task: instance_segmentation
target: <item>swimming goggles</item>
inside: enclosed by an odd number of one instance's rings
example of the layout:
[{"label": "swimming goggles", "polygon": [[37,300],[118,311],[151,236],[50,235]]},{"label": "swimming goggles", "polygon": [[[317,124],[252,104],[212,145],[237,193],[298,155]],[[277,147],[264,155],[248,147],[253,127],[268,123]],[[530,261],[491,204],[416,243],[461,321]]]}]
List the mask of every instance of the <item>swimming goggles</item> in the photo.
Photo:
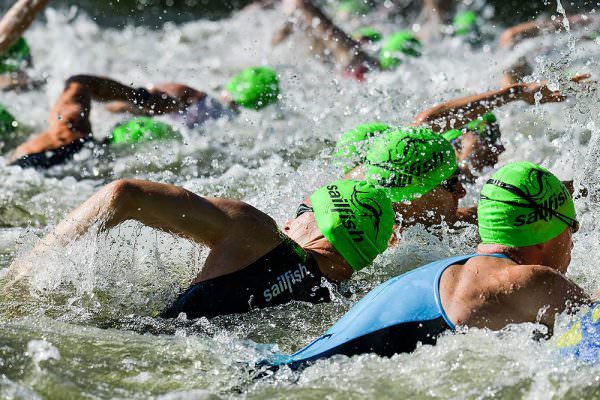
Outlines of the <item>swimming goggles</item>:
[{"label": "swimming goggles", "polygon": [[510,205],[526,208],[530,208],[540,212],[540,214],[545,221],[547,213],[549,213],[570,228],[572,234],[576,233],[580,227],[579,221],[561,213],[549,207],[545,207],[537,203],[532,197],[516,186],[494,179],[489,179],[486,183],[502,188],[522,199],[528,203],[526,204],[520,203],[515,201],[492,199],[484,195],[479,196],[483,200],[495,201]]}]

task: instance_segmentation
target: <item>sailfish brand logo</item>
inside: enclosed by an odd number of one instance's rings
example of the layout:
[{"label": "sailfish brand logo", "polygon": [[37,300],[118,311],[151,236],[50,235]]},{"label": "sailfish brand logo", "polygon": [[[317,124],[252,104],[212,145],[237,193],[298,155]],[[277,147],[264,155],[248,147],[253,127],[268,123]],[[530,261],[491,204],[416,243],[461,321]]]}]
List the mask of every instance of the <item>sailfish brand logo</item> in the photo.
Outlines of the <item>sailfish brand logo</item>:
[{"label": "sailfish brand logo", "polygon": [[429,159],[422,162],[419,160],[412,163],[397,173],[393,175],[387,185],[395,187],[405,187],[413,183],[413,178],[427,174],[436,169],[445,162],[444,152],[434,152]]},{"label": "sailfish brand logo", "polygon": [[530,179],[537,183],[538,192],[529,195],[531,199],[537,206],[531,212],[518,215],[515,218],[514,226],[518,227],[535,223],[539,221],[550,221],[554,217],[554,213],[566,203],[570,196],[562,184],[560,192],[553,192],[548,196],[546,188],[548,186],[546,180],[550,177],[544,171],[534,170]]},{"label": "sailfish brand logo", "polygon": [[298,264],[298,268],[294,270],[289,270],[277,277],[276,281],[269,289],[264,290],[263,295],[266,301],[269,302],[274,298],[285,292],[286,290],[293,294],[293,286],[301,283],[304,278],[309,275],[308,270],[306,266],[302,264]]},{"label": "sailfish brand logo", "polygon": [[[387,180],[383,185],[387,187],[406,187],[413,184],[413,179],[427,174],[437,169],[443,164],[448,162],[448,153],[441,150],[432,152],[429,149],[433,144],[431,139],[421,139],[408,137],[398,141],[395,150],[389,150],[387,160],[379,164],[373,164],[381,168],[390,171],[390,175]],[[426,158],[424,156],[430,153]]]},{"label": "sailfish brand logo", "polygon": [[355,243],[363,242],[364,238],[365,232],[359,228],[357,219],[367,217],[372,219],[375,230],[375,240],[379,231],[380,219],[383,212],[377,203],[370,204],[367,199],[360,200],[359,194],[366,194],[370,192],[357,190],[356,185],[353,189],[350,199],[344,198],[336,185],[331,185],[327,187],[329,197],[332,203],[331,213],[337,213],[341,221],[342,225],[347,231]]}]

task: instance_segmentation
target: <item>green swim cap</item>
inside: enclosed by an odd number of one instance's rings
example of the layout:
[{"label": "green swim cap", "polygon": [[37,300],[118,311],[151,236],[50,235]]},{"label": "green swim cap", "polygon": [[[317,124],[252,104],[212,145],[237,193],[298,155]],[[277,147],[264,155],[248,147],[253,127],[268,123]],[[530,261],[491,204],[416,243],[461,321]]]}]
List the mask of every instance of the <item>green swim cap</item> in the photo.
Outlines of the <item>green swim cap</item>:
[{"label": "green swim cap", "polygon": [[499,244],[512,247],[524,247],[547,242],[560,234],[569,226],[575,222],[576,215],[573,201],[568,191],[562,182],[545,168],[529,162],[515,162],[507,165],[497,171],[483,187],[481,193],[481,200],[478,207],[478,217],[479,233],[483,244]]},{"label": "green swim cap", "polygon": [[390,131],[374,140],[367,153],[367,158],[364,168],[366,181],[374,185],[384,187],[393,202],[408,200],[419,197],[427,193],[453,175],[458,168],[454,150],[451,144],[441,136],[428,129],[422,128],[409,128],[401,130]]},{"label": "green swim cap", "polygon": [[386,69],[390,69],[395,67],[402,62],[396,56],[399,52],[409,56],[418,57],[422,54],[420,52],[421,42],[409,31],[399,31],[387,38],[380,51],[380,55],[379,60],[381,68]]},{"label": "green swim cap", "polygon": [[279,94],[279,83],[276,72],[273,69],[265,67],[252,67],[244,70],[237,75],[233,77],[227,85],[226,90],[231,93],[234,101],[239,105],[251,109],[258,110],[276,102]]},{"label": "green swim cap", "polygon": [[0,73],[9,73],[18,71],[24,68],[30,62],[30,49],[25,39],[21,37],[7,49],[4,53],[0,55]]},{"label": "green swim cap", "polygon": [[369,139],[379,135],[391,128],[389,125],[381,123],[367,123],[358,126],[351,130],[344,133],[338,142],[337,142],[334,155],[344,167],[344,173],[348,172],[357,166],[364,163],[368,147],[370,143]]},{"label": "green swim cap", "polygon": [[463,132],[462,130],[458,129],[452,129],[442,134],[442,138],[443,137],[450,142],[451,142],[461,136],[462,136]]},{"label": "green swim cap", "polygon": [[352,38],[358,41],[363,40],[367,40],[373,42],[377,42],[381,40],[383,36],[380,32],[376,30],[372,27],[363,27],[358,29],[352,33]]},{"label": "green swim cap", "polygon": [[343,180],[338,180],[315,191],[310,198],[312,205],[315,220],[319,229],[324,236],[356,272],[369,265],[377,255],[385,251],[392,233],[394,221],[394,213],[389,199],[384,191],[370,185],[363,181]]},{"label": "green swim cap", "polygon": [[500,140],[501,134],[496,116],[492,113],[487,113],[464,125],[462,128],[450,130],[441,135],[448,141],[453,141],[468,131],[475,133],[482,137],[486,138],[492,142],[496,142]]},{"label": "green swim cap", "polygon": [[496,116],[492,113],[487,113],[465,125],[466,130],[478,133],[484,133],[487,125],[497,122]]},{"label": "green swim cap", "polygon": [[135,117],[124,123],[119,125],[114,128],[110,138],[112,143],[122,143],[131,144],[141,142],[148,142],[154,140],[172,139],[180,137],[179,133],[168,124],[148,117]]},{"label": "green swim cap", "polygon": [[358,14],[363,14],[368,12],[371,8],[371,2],[364,0],[345,0],[341,1],[338,7],[338,12],[342,12]]},{"label": "green swim cap", "polygon": [[477,22],[477,16],[475,12],[471,11],[465,11],[459,13],[454,17],[453,22],[454,30],[456,35],[465,35],[475,30]]},{"label": "green swim cap", "polygon": [[17,126],[17,123],[15,119],[12,114],[8,112],[4,106],[0,103],[0,135],[3,135],[11,133],[15,131]]}]

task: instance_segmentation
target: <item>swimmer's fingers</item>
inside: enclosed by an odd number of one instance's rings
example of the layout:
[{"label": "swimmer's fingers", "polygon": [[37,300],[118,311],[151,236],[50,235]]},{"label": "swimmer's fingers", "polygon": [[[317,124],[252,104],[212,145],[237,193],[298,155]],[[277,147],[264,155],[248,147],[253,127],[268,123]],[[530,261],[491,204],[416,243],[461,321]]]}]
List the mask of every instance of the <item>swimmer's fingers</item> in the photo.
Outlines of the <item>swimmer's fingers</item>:
[{"label": "swimmer's fingers", "polygon": [[571,80],[573,82],[578,83],[586,81],[589,82],[588,79],[591,78],[592,75],[590,73],[587,73],[583,74],[579,74],[572,77]]},{"label": "swimmer's fingers", "polygon": [[539,83],[535,82],[533,83],[528,83],[521,85],[522,89],[520,94],[520,98],[524,101],[531,105],[547,103],[554,102],[562,102],[567,98],[559,92],[550,90],[544,82]]}]

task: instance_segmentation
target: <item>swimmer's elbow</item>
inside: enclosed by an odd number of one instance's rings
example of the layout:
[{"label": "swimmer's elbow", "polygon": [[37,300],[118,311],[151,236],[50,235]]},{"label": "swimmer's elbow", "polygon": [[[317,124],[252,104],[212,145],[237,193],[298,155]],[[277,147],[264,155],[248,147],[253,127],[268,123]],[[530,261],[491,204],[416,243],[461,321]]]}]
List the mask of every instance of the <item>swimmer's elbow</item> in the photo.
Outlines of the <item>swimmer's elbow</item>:
[{"label": "swimmer's elbow", "polygon": [[105,191],[109,204],[109,209],[115,216],[121,220],[125,220],[129,218],[129,211],[134,207],[140,192],[139,188],[135,180],[125,179],[119,179],[105,186],[103,190]]}]

